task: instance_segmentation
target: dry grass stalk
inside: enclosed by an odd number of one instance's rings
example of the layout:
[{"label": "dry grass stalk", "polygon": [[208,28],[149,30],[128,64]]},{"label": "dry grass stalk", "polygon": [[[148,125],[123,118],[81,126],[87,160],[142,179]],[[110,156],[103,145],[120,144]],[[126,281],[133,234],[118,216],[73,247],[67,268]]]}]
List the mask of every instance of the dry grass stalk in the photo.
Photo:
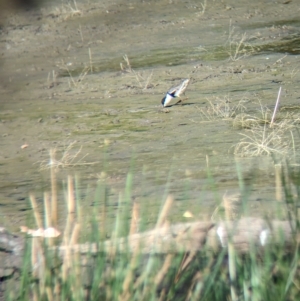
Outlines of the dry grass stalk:
[{"label": "dry grass stalk", "polygon": [[68,214],[67,220],[64,232],[63,241],[63,245],[67,247],[68,250],[70,246],[70,241],[72,225],[74,222],[74,215],[72,214]]},{"label": "dry grass stalk", "polygon": [[240,216],[241,201],[241,197],[240,193],[238,193],[227,195],[227,191],[223,196],[223,200],[222,201],[215,209],[211,217],[211,220],[215,222],[215,221],[226,220],[236,220],[241,217]]},{"label": "dry grass stalk", "polygon": [[[168,196],[161,211],[156,224],[155,229],[159,229],[160,228],[165,224],[166,218],[167,215],[173,203],[173,197],[170,195],[168,195]],[[148,272],[153,263],[153,260],[149,259],[148,265],[143,273],[139,276],[134,284],[134,288],[135,290],[142,285],[146,278],[147,278]],[[142,296],[146,296],[150,288],[148,287],[150,286],[144,286],[143,292]]]},{"label": "dry grass stalk", "polygon": [[134,202],[132,212],[130,228],[129,235],[132,235],[138,232],[139,216],[139,204],[136,202]]},{"label": "dry grass stalk", "polygon": [[31,204],[33,210],[36,223],[38,227],[39,228],[43,228],[42,218],[41,217],[38,211],[38,207],[36,201],[36,200],[33,194],[30,194],[30,198]]},{"label": "dry grass stalk", "polygon": [[69,269],[71,266],[71,252],[69,246],[65,245],[66,249],[65,248],[65,253],[63,258],[62,271],[62,278],[64,282],[66,281],[68,277],[68,273]]},{"label": "dry grass stalk", "polygon": [[126,64],[126,66],[125,68],[121,62],[120,65],[121,71],[128,73],[133,75],[138,83],[140,88],[143,90],[145,90],[149,88],[150,81],[152,77],[153,73],[153,71],[151,71],[151,72],[146,78],[144,77],[143,76],[141,72],[136,72],[131,66],[128,56],[125,54],[123,57],[124,60]]},{"label": "dry grass stalk", "polygon": [[45,219],[45,228],[51,227],[52,226],[51,213],[51,204],[50,197],[49,193],[45,192],[44,195],[44,201],[45,215],[44,213]]},{"label": "dry grass stalk", "polygon": [[[82,286],[81,281],[81,269],[80,258],[80,254],[75,252],[76,253],[72,253],[72,264],[71,271],[72,269],[72,274],[75,275],[75,284],[73,284],[73,291],[78,293],[76,294],[79,295]],[[70,243],[69,243],[71,248],[75,246],[74,245],[78,244],[79,235],[80,229],[80,224],[76,223],[74,226],[70,241]]]},{"label": "dry grass stalk", "polygon": [[299,69],[293,68],[290,75],[291,79],[293,80],[293,79],[299,71]]},{"label": "dry grass stalk", "polygon": [[[200,300],[200,297],[201,291],[203,287],[202,278],[203,278],[201,272],[197,272],[194,276],[191,282],[191,285],[188,291],[187,296],[185,300],[189,300],[194,301]],[[196,286],[196,290],[195,288]]]},{"label": "dry grass stalk", "polygon": [[233,301],[237,301],[238,299],[238,295],[236,291],[235,285],[236,281],[236,266],[235,261],[236,259],[235,250],[234,246],[232,242],[229,242],[228,245],[228,264],[229,268],[230,284],[231,300]]},{"label": "dry grass stalk", "polygon": [[121,71],[128,72],[132,72],[132,70],[130,62],[128,56],[125,54],[123,57],[124,60],[127,66],[128,67],[124,67],[122,61],[120,64]]},{"label": "dry grass stalk", "polygon": [[265,121],[255,116],[244,113],[243,113],[236,115],[233,121],[233,126],[234,128],[243,129],[248,129],[253,127],[258,126],[262,123],[266,122]]},{"label": "dry grass stalk", "polygon": [[143,282],[146,277],[146,271],[143,271],[143,272],[136,280],[133,287],[134,289],[135,290],[136,290],[141,286]]},{"label": "dry grass stalk", "polygon": [[[225,219],[228,221],[233,220],[239,218],[239,214],[237,214],[238,209],[239,209],[241,201],[241,196],[240,194],[236,194],[228,196],[227,196],[226,192],[225,194],[223,197],[223,203],[225,210]],[[230,285],[231,299],[234,301],[238,300],[237,299],[237,295],[236,290],[234,285],[236,280],[235,249],[231,239],[230,239],[228,243],[228,261],[230,281]]]},{"label": "dry grass stalk", "polygon": [[40,169],[42,170],[47,169],[49,168],[55,172],[57,169],[61,168],[65,168],[77,166],[88,165],[93,165],[99,163],[97,162],[82,162],[85,157],[89,155],[87,154],[79,158],[78,159],[82,149],[82,145],[78,150],[74,150],[74,147],[77,142],[78,141],[72,141],[74,142],[70,142],[68,146],[64,149],[62,156],[60,159],[55,159],[56,149],[51,149],[50,152],[50,161],[46,160],[40,162]]},{"label": "dry grass stalk", "polygon": [[207,4],[207,0],[204,0],[204,2],[199,4],[202,6],[202,11],[199,13],[202,15],[204,15],[206,8]]},{"label": "dry grass stalk", "polygon": [[45,263],[45,259],[43,249],[40,243],[40,239],[38,237],[34,237],[32,240],[31,257],[32,270],[33,276],[39,280],[40,293],[43,293],[45,286],[45,270],[46,268]]},{"label": "dry grass stalk", "polygon": [[168,271],[172,264],[172,259],[173,261],[174,255],[172,254],[168,254],[166,257],[164,262],[161,268],[157,274],[154,280],[155,285],[157,285],[157,286],[161,283]]},{"label": "dry grass stalk", "polygon": [[[66,280],[78,254],[75,254],[73,257],[71,250],[78,241],[80,226],[77,222],[74,224],[75,218],[74,214],[76,211],[76,203],[74,194],[74,190],[73,177],[68,176],[68,186],[67,203],[68,211],[67,220],[64,232],[63,241],[63,245],[67,248],[63,258],[62,271],[62,276],[63,280]],[[76,270],[76,278],[78,283],[78,278],[80,273]],[[72,225],[74,225],[73,230],[71,234]],[[54,213],[57,219],[57,212]],[[74,265],[76,269],[76,265]],[[76,290],[76,288],[73,289]],[[53,220],[53,215],[52,218]]]},{"label": "dry grass stalk", "polygon": [[270,129],[273,125],[273,124],[277,110],[279,105],[281,92],[281,85],[278,92],[278,94],[274,110],[271,121],[270,125]]},{"label": "dry grass stalk", "polygon": [[123,282],[122,288],[123,290],[122,294],[119,296],[119,300],[130,300],[131,295],[130,288],[132,284],[135,277],[134,271],[138,265],[140,260],[138,254],[139,256],[139,250],[137,249],[134,253],[132,257],[129,265],[129,269]]},{"label": "dry grass stalk", "polygon": [[276,190],[275,197],[277,201],[282,201],[283,198],[282,197],[283,188],[281,176],[282,176],[282,170],[281,165],[277,164],[274,165],[275,171],[275,184]]},{"label": "dry grass stalk", "polygon": [[123,282],[122,288],[123,290],[122,294],[120,295],[118,299],[120,300],[124,300],[125,301],[130,300],[130,299],[132,295],[130,292],[130,287],[134,278],[134,274],[132,269],[130,269],[127,273],[127,274]]},{"label": "dry grass stalk", "polygon": [[292,136],[292,131],[294,128],[297,120],[291,121],[285,119],[275,125],[270,129],[266,123],[263,127],[261,126],[255,126],[248,130],[248,134],[240,133],[244,138],[235,146],[234,153],[241,156],[257,156],[266,155],[268,156],[272,154],[283,156],[287,156],[290,152],[292,150],[291,145],[294,139],[290,139],[287,134],[290,133]]},{"label": "dry grass stalk", "polygon": [[166,290],[164,287],[161,291],[158,301],[162,301],[166,300]]},{"label": "dry grass stalk", "polygon": [[106,197],[102,198],[104,199],[103,204],[101,207],[102,207],[101,222],[100,227],[101,231],[100,234],[102,239],[104,240],[106,237],[106,222],[107,210]]},{"label": "dry grass stalk", "polygon": [[[58,75],[53,69],[52,73],[50,72],[48,73],[47,82],[48,84],[47,85],[48,89],[52,88],[58,84],[57,79],[57,75]],[[52,75],[52,80],[51,77],[51,73]]]},{"label": "dry grass stalk", "polygon": [[76,0],[73,0],[73,7],[70,2],[66,5],[62,5],[59,7],[55,7],[51,13],[51,15],[53,15],[57,17],[63,19],[61,20],[66,20],[72,17],[79,16],[83,15],[82,14],[82,11],[78,9],[77,3]]},{"label": "dry grass stalk", "polygon": [[159,228],[163,226],[166,220],[166,218],[173,204],[174,200],[172,195],[168,195],[168,196],[165,202],[162,210],[161,211],[156,224],[155,229]]},{"label": "dry grass stalk", "polygon": [[[58,219],[57,215],[58,211],[57,190],[56,176],[55,173],[55,166],[52,164],[50,164],[51,182],[51,222],[52,226],[57,227],[57,223]],[[55,162],[55,151],[56,150],[52,149],[50,151],[50,162]]]},{"label": "dry grass stalk", "polygon": [[[240,193],[228,196],[227,197],[227,192],[223,197],[223,203],[225,210],[225,219],[228,221],[232,220],[236,220],[240,217],[241,197]],[[231,300],[235,301],[238,300],[237,295],[237,293],[235,287],[236,280],[235,251],[234,246],[231,240],[229,240],[228,243],[228,263],[230,282],[230,288]]]},{"label": "dry grass stalk", "polygon": [[70,70],[69,67],[70,64],[67,64],[62,60],[60,64],[57,65],[59,69],[60,69],[67,72],[69,76],[70,80],[69,83],[69,87],[72,88],[72,86],[76,88],[79,88],[82,84],[83,83],[86,76],[91,70],[91,56],[90,59],[89,66],[85,66],[77,77],[77,79],[74,78],[72,74],[73,71]]},{"label": "dry grass stalk", "polygon": [[32,271],[33,276],[37,278],[38,276],[37,268],[39,261],[38,249],[36,243],[37,238],[33,238],[32,240],[31,257],[31,262],[33,273]]},{"label": "dry grass stalk", "polygon": [[76,223],[74,226],[72,234],[70,239],[70,243],[69,243],[71,247],[74,247],[74,245],[78,244],[79,235],[80,231],[80,224]]},{"label": "dry grass stalk", "polygon": [[[225,218],[227,221],[234,220],[238,219],[240,216],[239,214],[241,202],[241,197],[240,193],[227,196],[227,192],[223,197],[223,205],[225,209]],[[229,268],[230,284],[231,300],[236,301],[238,300],[237,295],[236,288],[235,290],[236,274],[236,269],[235,260],[236,258],[235,253],[235,249],[231,239],[230,239],[228,243],[228,264]]]},{"label": "dry grass stalk", "polygon": [[[62,270],[62,276],[65,281],[68,275],[68,272],[74,262],[73,259],[80,254],[76,254],[72,259],[70,250],[78,243],[78,241],[80,226],[78,223],[75,224],[70,238],[70,233],[71,225],[74,224],[74,212],[76,212],[76,204],[74,194],[73,178],[69,175],[68,180],[68,216],[63,241],[66,247],[66,251],[64,255]],[[32,263],[33,275],[39,279],[40,292],[44,291],[45,271],[45,259],[43,254],[43,250],[40,244],[40,240],[35,236],[32,241],[31,262]],[[50,197],[48,193],[44,193],[45,222],[45,226],[56,225],[58,216],[57,207],[57,195],[55,171],[51,168],[52,193],[51,204],[50,201]],[[30,198],[36,222],[39,230],[43,230],[43,223],[40,214],[39,214],[35,198],[31,193]],[[78,285],[80,282],[80,271],[78,271],[78,267],[75,266],[76,270],[76,274]],[[51,160],[55,160],[54,153],[55,152],[51,151]],[[49,241],[51,244],[51,238]]]},{"label": "dry grass stalk", "polygon": [[79,224],[75,224],[75,225],[72,232],[71,238],[69,238],[70,236],[70,221],[69,217],[67,223],[66,228],[64,234],[63,244],[65,247],[65,252],[63,260],[62,271],[62,276],[63,280],[66,280],[69,274],[70,270],[74,265],[74,259],[76,255],[72,256],[73,252],[71,251],[75,244],[77,244],[79,235],[80,226]]},{"label": "dry grass stalk", "polygon": [[240,216],[240,212],[241,202],[242,202],[240,193],[232,194],[231,195],[227,195],[227,192],[226,192],[223,197],[223,205],[225,210],[225,214],[226,220],[235,220],[239,218]]},{"label": "dry grass stalk", "polygon": [[81,24],[79,24],[79,32],[82,44],[84,43],[84,41],[83,37]]},{"label": "dry grass stalk", "polygon": [[33,293],[32,291],[33,296],[32,297],[33,301],[39,301],[39,297],[37,296],[39,296],[38,289],[36,286],[34,289],[33,287]]},{"label": "dry grass stalk", "polygon": [[52,290],[51,288],[47,286],[46,288],[46,292],[47,298],[49,301],[54,301]]},{"label": "dry grass stalk", "polygon": [[74,192],[73,177],[69,175],[68,178],[68,196],[67,200],[68,210],[68,214],[73,213],[75,213],[76,201],[75,203]]},{"label": "dry grass stalk", "polygon": [[255,52],[254,48],[251,44],[247,43],[248,37],[247,39],[247,34],[245,33],[240,36],[236,34],[235,33],[235,29],[230,20],[229,30],[229,34],[228,39],[226,43],[227,46],[228,44],[228,52],[229,56],[232,61],[237,61],[250,55],[254,53]]},{"label": "dry grass stalk", "polygon": [[181,276],[184,271],[189,265],[193,260],[195,257],[197,253],[197,251],[193,251],[185,253],[177,272],[175,279],[175,283],[177,283],[179,280]]},{"label": "dry grass stalk", "polygon": [[243,104],[245,101],[244,99],[240,100],[237,105],[231,105],[231,101],[229,97],[227,96],[223,98],[216,97],[214,101],[207,99],[209,104],[209,106],[204,108],[198,108],[203,116],[207,119],[210,120],[214,120],[217,118],[223,118],[225,119],[234,117],[237,113],[241,113],[244,112],[245,108]]},{"label": "dry grass stalk", "polygon": [[73,291],[75,292],[81,289],[80,283],[80,279],[81,271],[79,263],[80,259],[80,254],[72,252],[72,248],[74,248],[74,245],[78,244],[79,233],[80,229],[80,226],[77,222],[74,226],[70,240],[67,235],[68,235],[70,231],[65,231],[65,236],[63,241],[65,248],[66,251],[63,258],[62,271],[62,279],[65,281],[69,276],[71,274],[76,276],[75,283],[75,287],[73,284]]},{"label": "dry grass stalk", "polygon": [[[254,156],[269,155],[273,154],[282,156],[286,156],[293,150],[295,154],[295,147],[296,149],[293,133],[293,131],[299,122],[299,118],[294,119],[288,115],[280,121],[274,124],[275,115],[277,110],[280,97],[280,93],[279,92],[277,99],[276,107],[273,113],[272,122],[271,119],[271,112],[268,108],[264,107],[260,101],[259,102],[261,110],[261,118],[254,116],[246,115],[246,116],[239,114],[234,121],[234,126],[237,127],[247,128],[247,133],[240,133],[244,138],[235,146],[234,153],[241,156]],[[268,126],[271,121],[272,125]]]},{"label": "dry grass stalk", "polygon": [[93,68],[92,59],[92,55],[90,47],[89,50],[89,56],[90,68],[90,72],[93,73]]}]

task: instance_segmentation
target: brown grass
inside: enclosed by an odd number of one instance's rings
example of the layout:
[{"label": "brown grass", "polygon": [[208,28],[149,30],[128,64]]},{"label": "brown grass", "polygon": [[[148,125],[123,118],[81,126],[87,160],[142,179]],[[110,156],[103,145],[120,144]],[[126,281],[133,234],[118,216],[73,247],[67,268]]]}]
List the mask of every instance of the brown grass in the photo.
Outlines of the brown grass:
[{"label": "brown grass", "polygon": [[223,119],[230,119],[237,115],[238,113],[242,113],[246,109],[244,105],[245,99],[241,99],[237,104],[232,104],[232,100],[228,97],[230,96],[226,96],[222,98],[217,97],[212,100],[211,99],[207,99],[209,105],[205,107],[201,108],[198,107],[198,109],[203,117],[203,118],[208,120]]},{"label": "brown grass", "polygon": [[283,156],[287,156],[292,153],[295,154],[295,145],[293,135],[293,131],[295,127],[295,121],[284,119],[283,120],[274,124],[271,129],[266,122],[265,125],[255,125],[248,129],[246,133],[240,133],[241,136],[243,136],[242,140],[235,146],[234,150],[234,154],[245,157],[261,156],[265,155],[269,156],[273,154]]}]

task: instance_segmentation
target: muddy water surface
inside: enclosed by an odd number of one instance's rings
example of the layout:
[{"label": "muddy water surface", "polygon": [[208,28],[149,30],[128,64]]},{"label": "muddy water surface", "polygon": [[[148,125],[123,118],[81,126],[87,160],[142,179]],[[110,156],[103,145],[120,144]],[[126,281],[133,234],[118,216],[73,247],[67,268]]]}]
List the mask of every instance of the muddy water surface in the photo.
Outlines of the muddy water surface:
[{"label": "muddy water surface", "polygon": [[[183,211],[192,210],[197,218],[208,218],[226,191],[239,191],[242,177],[250,189],[250,214],[261,214],[264,208],[271,208],[274,203],[274,161],[268,157],[242,158],[233,154],[235,145],[240,141],[245,130],[233,127],[233,120],[239,112],[214,116],[211,105],[216,106],[220,100],[228,99],[231,110],[241,102],[247,113],[258,116],[262,104],[270,107],[274,106],[279,86],[283,87],[282,103],[296,108],[299,102],[300,69],[299,58],[299,7],[293,2],[252,1],[250,5],[245,1],[208,2],[205,7],[198,1],[130,1],[100,2],[77,1],[78,10],[59,1],[36,11],[8,16],[2,31],[1,44],[0,161],[0,191],[2,223],[14,230],[23,222],[29,208],[27,198],[30,191],[34,192],[41,203],[43,192],[50,189],[48,163],[50,149],[56,148],[58,161],[72,143],[71,155],[78,153],[70,165],[66,164],[56,173],[60,184],[68,174],[79,174],[82,202],[88,211],[94,200],[95,188],[100,181],[107,183],[110,204],[115,208],[120,193],[124,188],[128,170],[133,172],[132,199],[148,207],[149,222],[154,221],[166,191],[173,194],[176,201],[172,214],[173,220],[181,220]],[[169,87],[188,77],[193,77],[186,94],[188,99],[183,103],[162,111],[160,100]],[[245,46],[236,48],[245,33]],[[129,58],[130,66],[123,58],[124,54]]]}]

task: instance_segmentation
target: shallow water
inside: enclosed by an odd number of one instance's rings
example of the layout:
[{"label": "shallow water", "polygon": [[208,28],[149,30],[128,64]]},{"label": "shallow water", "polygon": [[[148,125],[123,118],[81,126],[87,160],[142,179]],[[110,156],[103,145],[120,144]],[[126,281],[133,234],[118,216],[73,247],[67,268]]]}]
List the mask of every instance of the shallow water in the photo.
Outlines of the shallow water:
[{"label": "shallow water", "polygon": [[[299,100],[300,67],[297,48],[291,41],[297,40],[298,27],[296,3],[269,5],[254,0],[250,5],[242,1],[225,4],[218,2],[208,3],[204,14],[199,1],[179,2],[166,1],[148,2],[133,1],[129,4],[104,2],[99,3],[77,1],[81,16],[64,13],[65,7],[59,2],[35,12],[10,17],[2,33],[1,45],[2,53],[0,128],[1,135],[0,146],[0,193],[3,223],[14,230],[23,222],[29,209],[27,199],[29,192],[34,192],[42,204],[43,191],[50,189],[49,170],[40,168],[49,162],[49,150],[56,147],[58,160],[71,142],[75,142],[71,154],[81,150],[71,166],[65,166],[56,174],[60,184],[68,174],[79,174],[82,202],[87,212],[93,207],[95,188],[99,182],[108,184],[112,222],[120,193],[124,190],[127,172],[131,170],[133,175],[132,200],[142,203],[149,209],[149,223],[154,222],[167,190],[174,195],[176,202],[171,214],[172,221],[183,220],[182,213],[191,210],[197,218],[208,218],[226,191],[239,191],[241,183],[248,185],[250,190],[249,205],[250,214],[263,214],[264,208],[275,208],[274,165],[271,157],[241,158],[234,155],[233,150],[246,130],[233,128],[233,117],[216,117],[202,115],[211,109],[209,102],[218,103],[216,97],[229,99],[232,107],[242,100],[247,112],[259,116],[260,104],[274,106],[279,86],[283,86],[282,104],[296,106]],[[160,107],[160,100],[169,87],[186,77],[192,77],[192,81],[186,93],[188,97],[184,104],[171,107],[167,113]],[[232,26],[232,52],[244,33],[247,33],[247,45],[234,61],[229,59],[229,30]],[[127,54],[132,71],[122,57]],[[60,211],[64,214],[64,204],[62,196]],[[126,71],[121,72],[120,62]],[[27,143],[27,148],[21,149]]]}]

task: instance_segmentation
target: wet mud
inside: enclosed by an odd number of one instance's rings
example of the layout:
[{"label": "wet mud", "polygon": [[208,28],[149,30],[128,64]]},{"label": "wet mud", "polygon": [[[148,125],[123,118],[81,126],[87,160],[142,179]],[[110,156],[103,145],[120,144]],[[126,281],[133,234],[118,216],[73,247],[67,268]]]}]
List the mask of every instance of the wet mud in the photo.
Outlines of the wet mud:
[{"label": "wet mud", "polygon": [[[58,161],[68,152],[75,157],[61,165],[57,173],[58,182],[66,181],[67,174],[79,175],[82,202],[87,210],[93,207],[95,188],[101,181],[107,183],[111,207],[117,206],[119,195],[124,189],[127,174],[130,170],[133,175],[132,200],[144,204],[149,213],[149,223],[155,219],[167,190],[174,195],[176,202],[172,212],[171,220],[183,220],[182,214],[187,210],[194,212],[196,218],[209,218],[225,191],[239,191],[242,179],[249,188],[249,211],[257,215],[275,206],[274,161],[272,157],[243,157],[234,155],[234,148],[240,141],[245,130],[233,126],[233,120],[240,111],[231,109],[241,103],[247,113],[258,116],[262,106],[274,107],[279,87],[283,88],[281,106],[297,108],[299,103],[300,70],[299,55],[299,8],[295,1],[273,3],[257,1],[225,1],[187,1],[116,1],[112,4],[108,1],[81,1],[66,3],[57,0],[33,11],[8,15],[5,25],[1,29],[0,47],[1,51],[0,148],[0,201],[2,224],[13,230],[25,221],[29,210],[28,193],[34,192],[42,207],[43,192],[50,189],[49,172],[49,150],[55,148]],[[163,109],[160,102],[166,91],[183,78],[193,78],[186,92],[187,99],[182,104]],[[216,116],[210,112],[220,99],[227,102],[231,112]],[[64,200],[60,208],[64,210]]]}]

